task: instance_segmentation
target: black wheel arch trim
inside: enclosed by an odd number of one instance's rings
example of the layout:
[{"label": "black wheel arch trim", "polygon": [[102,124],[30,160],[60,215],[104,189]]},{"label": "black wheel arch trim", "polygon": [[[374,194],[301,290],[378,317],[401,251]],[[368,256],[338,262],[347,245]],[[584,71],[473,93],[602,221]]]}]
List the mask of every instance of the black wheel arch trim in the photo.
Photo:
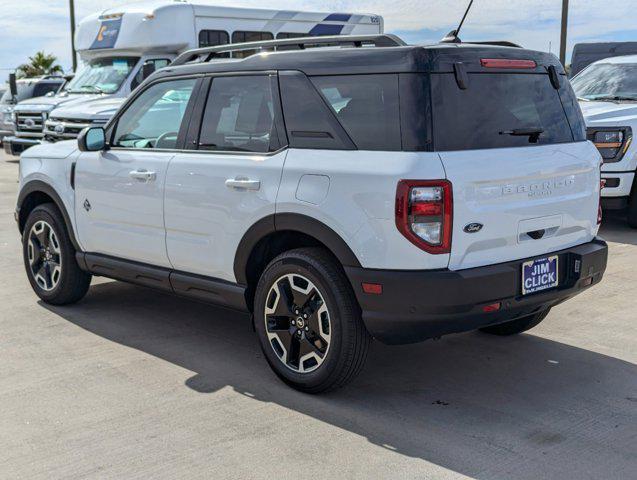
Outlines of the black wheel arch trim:
[{"label": "black wheel arch trim", "polygon": [[293,213],[277,213],[265,217],[255,223],[244,235],[238,246],[234,262],[234,272],[237,283],[244,285],[248,284],[247,271],[248,262],[253,250],[261,240],[271,233],[287,231],[298,232],[312,237],[327,247],[338,259],[343,266],[361,267],[359,260],[341,236],[328,226],[320,221],[306,215]]},{"label": "black wheel arch trim", "polygon": [[22,235],[23,231],[24,223],[20,221],[20,214],[25,200],[30,194],[40,192],[45,194],[51,198],[61,214],[65,223],[70,240],[74,248],[79,251],[81,250],[80,246],[76,238],[71,219],[61,198],[52,186],[40,180],[31,180],[22,187],[19,194],[17,202],[16,211],[18,214],[18,229]]}]

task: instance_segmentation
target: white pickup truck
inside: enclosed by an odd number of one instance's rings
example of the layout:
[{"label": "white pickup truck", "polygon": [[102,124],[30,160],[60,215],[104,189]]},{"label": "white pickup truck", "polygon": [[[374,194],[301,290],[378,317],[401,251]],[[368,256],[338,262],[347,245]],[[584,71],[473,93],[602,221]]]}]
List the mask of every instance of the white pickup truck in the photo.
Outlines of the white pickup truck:
[{"label": "white pickup truck", "polygon": [[637,54],[600,60],[590,65],[572,80],[572,84],[580,103],[587,127],[587,136],[598,148],[603,158],[602,177],[605,181],[605,186],[602,191],[602,204],[605,209],[627,209],[629,225],[637,229],[637,185],[635,177],[637,166],[637,145],[633,141],[633,131],[637,131]]}]

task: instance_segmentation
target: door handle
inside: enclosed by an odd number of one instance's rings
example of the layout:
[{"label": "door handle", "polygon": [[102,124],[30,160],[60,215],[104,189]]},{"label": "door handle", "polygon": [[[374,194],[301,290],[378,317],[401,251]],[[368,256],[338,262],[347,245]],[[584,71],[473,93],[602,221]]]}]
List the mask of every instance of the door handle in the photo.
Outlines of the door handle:
[{"label": "door handle", "polygon": [[129,176],[141,182],[148,182],[156,180],[156,173],[154,172],[143,169],[138,170],[134,170],[129,172]]},{"label": "door handle", "polygon": [[229,188],[233,189],[254,190],[260,190],[260,180],[252,180],[247,178],[237,177],[238,178],[233,178],[225,180],[225,185]]}]

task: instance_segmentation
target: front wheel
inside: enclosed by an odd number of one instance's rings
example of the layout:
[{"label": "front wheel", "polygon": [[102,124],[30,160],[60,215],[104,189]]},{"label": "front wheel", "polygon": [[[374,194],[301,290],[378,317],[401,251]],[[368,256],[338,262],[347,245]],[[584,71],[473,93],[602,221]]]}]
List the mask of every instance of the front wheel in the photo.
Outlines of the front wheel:
[{"label": "front wheel", "polygon": [[320,393],[340,387],[351,381],[362,368],[368,351],[370,337],[363,324],[357,302],[348,281],[334,259],[324,250],[317,248],[302,248],[283,253],[271,262],[262,275],[256,291],[254,316],[256,329],[263,352],[272,369],[286,383],[296,389],[310,393]]},{"label": "front wheel", "polygon": [[26,272],[30,283],[34,291],[44,302],[55,305],[61,305],[73,303],[84,297],[90,285],[91,275],[80,269],[75,258],[75,250],[71,242],[62,216],[54,204],[44,204],[35,208],[28,216],[23,233],[23,255]]},{"label": "front wheel", "polygon": [[486,327],[480,329],[480,331],[490,334],[501,336],[505,336],[517,334],[524,332],[533,328],[543,321],[548,315],[550,311],[550,308],[541,312],[514,320]]}]

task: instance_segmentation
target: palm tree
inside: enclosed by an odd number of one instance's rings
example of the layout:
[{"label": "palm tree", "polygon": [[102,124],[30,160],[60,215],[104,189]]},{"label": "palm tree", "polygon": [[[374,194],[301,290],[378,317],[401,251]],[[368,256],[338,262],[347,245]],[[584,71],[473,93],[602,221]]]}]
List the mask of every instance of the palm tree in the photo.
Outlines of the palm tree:
[{"label": "palm tree", "polygon": [[29,63],[21,64],[16,70],[19,77],[31,77],[59,73],[63,72],[62,67],[57,63],[57,58],[51,54],[47,54],[43,51],[38,51],[35,55],[29,58]]}]

